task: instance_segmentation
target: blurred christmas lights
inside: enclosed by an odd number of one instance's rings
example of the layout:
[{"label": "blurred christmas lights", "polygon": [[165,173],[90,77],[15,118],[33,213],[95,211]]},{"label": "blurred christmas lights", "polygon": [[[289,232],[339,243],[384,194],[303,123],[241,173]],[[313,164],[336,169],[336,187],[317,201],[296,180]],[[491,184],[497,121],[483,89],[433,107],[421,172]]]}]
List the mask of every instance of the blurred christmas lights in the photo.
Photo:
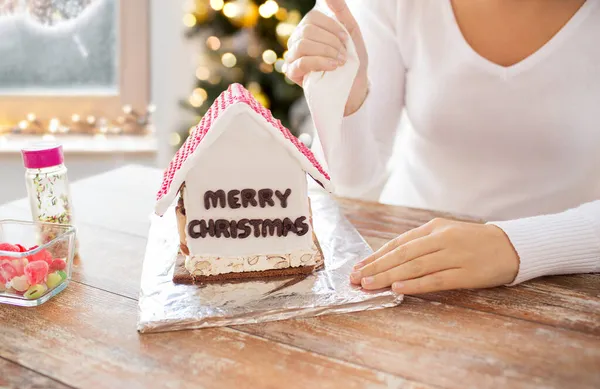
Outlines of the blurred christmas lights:
[{"label": "blurred christmas lights", "polygon": [[279,8],[279,6],[276,1],[272,0],[267,0],[267,1],[260,6],[259,5],[258,11],[260,15],[264,18],[269,18],[273,16],[278,12]]},{"label": "blurred christmas lights", "polygon": [[[75,113],[70,116],[70,121],[61,122],[60,118],[52,117],[46,121],[36,115],[32,112],[26,115],[27,120],[20,120],[16,125],[0,126],[0,135],[10,134],[19,135],[33,135],[50,136],[68,134],[87,134],[91,135],[99,133],[106,134],[120,134],[124,133],[133,134],[145,134],[153,131],[151,120],[151,115],[156,109],[155,105],[149,104],[145,113],[139,113],[130,105],[125,105],[121,108],[127,117],[118,116],[116,120],[111,121],[104,117],[97,117],[93,115],[87,115],[83,121],[81,114]],[[198,91],[197,93],[204,101],[207,97],[206,92],[202,92]]]},{"label": "blurred christmas lights", "polygon": [[223,54],[221,60],[224,66],[231,68],[235,66],[237,62],[235,55],[229,52]]}]

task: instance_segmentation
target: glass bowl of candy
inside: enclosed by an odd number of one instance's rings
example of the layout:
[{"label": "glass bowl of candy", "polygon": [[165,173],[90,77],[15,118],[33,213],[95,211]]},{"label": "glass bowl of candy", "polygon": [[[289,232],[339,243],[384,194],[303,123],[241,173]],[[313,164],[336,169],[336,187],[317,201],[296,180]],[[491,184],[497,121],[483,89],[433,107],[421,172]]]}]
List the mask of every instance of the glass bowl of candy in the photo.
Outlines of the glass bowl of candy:
[{"label": "glass bowl of candy", "polygon": [[0,303],[22,306],[36,306],[42,304],[66,288],[71,278],[71,271],[75,249],[75,230],[72,226],[48,223],[8,220],[0,220]]}]

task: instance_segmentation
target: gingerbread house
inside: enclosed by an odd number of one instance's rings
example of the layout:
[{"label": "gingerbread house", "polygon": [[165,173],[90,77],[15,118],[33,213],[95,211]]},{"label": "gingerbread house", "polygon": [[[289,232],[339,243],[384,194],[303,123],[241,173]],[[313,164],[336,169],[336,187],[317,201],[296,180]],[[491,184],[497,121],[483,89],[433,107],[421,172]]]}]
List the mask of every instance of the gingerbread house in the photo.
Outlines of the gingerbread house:
[{"label": "gingerbread house", "polygon": [[310,177],[327,190],[331,189],[330,178],[309,150],[241,85],[233,83],[213,104],[174,157],[165,172],[162,185],[157,195],[156,213],[162,216],[180,195],[176,208],[182,257],[186,258],[173,278],[177,282],[201,282],[237,278],[283,276],[311,272],[322,263],[322,256],[313,231],[307,184]]}]

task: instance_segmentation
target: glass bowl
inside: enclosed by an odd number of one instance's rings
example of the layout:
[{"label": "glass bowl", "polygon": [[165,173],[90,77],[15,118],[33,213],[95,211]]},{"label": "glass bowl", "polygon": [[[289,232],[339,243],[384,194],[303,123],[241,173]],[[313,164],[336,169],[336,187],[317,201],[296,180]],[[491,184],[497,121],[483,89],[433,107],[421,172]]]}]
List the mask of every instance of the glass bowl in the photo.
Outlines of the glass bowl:
[{"label": "glass bowl", "polygon": [[22,306],[39,306],[66,288],[70,281],[75,249],[75,228],[71,226],[48,223],[12,220],[0,220],[0,303]]}]

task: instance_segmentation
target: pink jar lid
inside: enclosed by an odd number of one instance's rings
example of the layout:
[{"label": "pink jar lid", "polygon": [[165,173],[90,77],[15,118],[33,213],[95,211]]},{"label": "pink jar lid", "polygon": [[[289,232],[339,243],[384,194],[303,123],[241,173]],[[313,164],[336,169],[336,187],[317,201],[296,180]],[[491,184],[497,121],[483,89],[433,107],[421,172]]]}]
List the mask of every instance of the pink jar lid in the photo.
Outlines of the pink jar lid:
[{"label": "pink jar lid", "polygon": [[58,145],[54,143],[42,143],[36,144],[21,150],[25,168],[37,169],[55,166],[62,164],[64,160],[62,145]]}]

